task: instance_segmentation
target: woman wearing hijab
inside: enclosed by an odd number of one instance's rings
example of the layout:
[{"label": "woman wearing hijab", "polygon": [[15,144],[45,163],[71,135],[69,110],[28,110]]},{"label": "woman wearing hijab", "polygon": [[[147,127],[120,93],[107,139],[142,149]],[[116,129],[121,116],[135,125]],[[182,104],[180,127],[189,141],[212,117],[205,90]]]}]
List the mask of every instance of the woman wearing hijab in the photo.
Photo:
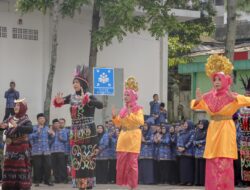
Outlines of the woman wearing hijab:
[{"label": "woman wearing hijab", "polygon": [[178,183],[179,173],[179,169],[177,164],[176,155],[177,136],[177,135],[175,131],[175,127],[174,126],[170,126],[169,131],[168,135],[167,133],[167,138],[169,139],[170,157],[169,161],[168,159],[167,162],[167,168],[168,174],[167,183],[169,184],[173,184],[173,185]]},{"label": "woman wearing hijab", "polygon": [[147,123],[146,122],[143,126],[142,133],[142,142],[140,155],[139,166],[139,180],[141,184],[146,184],[146,185],[150,184],[154,184],[154,169],[153,150],[153,136]]},{"label": "woman wearing hijab", "polygon": [[108,170],[109,148],[109,137],[107,131],[106,133],[103,125],[98,125],[97,128],[98,147],[99,151],[97,156],[96,159],[96,180],[97,184],[107,184],[108,182]]},{"label": "woman wearing hijab", "polygon": [[112,109],[113,122],[115,126],[121,128],[121,133],[119,134],[116,151],[117,151],[117,166],[116,185],[128,186],[130,190],[131,189],[136,189],[138,185],[138,157],[140,152],[141,144],[141,140],[142,136],[140,126],[144,125],[144,117],[142,107],[137,104],[138,95],[137,94],[138,88],[138,84],[134,77],[129,77],[126,82],[125,85],[124,97],[125,105],[120,111],[118,115],[113,107],[113,111]]},{"label": "woman wearing hijab", "polygon": [[219,55],[213,55],[208,58],[206,66],[206,74],[210,77],[213,87],[210,91],[203,95],[198,88],[196,92],[196,99],[191,101],[191,108],[194,110],[205,110],[211,117],[210,123],[207,131],[206,144],[204,154],[204,158],[206,158],[206,165],[205,184],[206,190],[220,189],[223,190],[234,190],[234,173],[233,160],[237,158],[236,129],[235,125],[232,119],[233,114],[241,107],[250,106],[250,98],[245,96],[234,93],[229,90],[232,83],[231,74],[233,69],[233,65],[226,57]]},{"label": "woman wearing hijab", "polygon": [[195,185],[202,186],[204,186],[205,182],[205,160],[203,157],[206,142],[206,138],[207,130],[209,124],[208,120],[200,120],[198,123],[195,131],[194,140],[193,144],[194,144],[195,165]]},{"label": "woman wearing hijab", "polygon": [[177,140],[177,150],[180,154],[180,179],[181,185],[185,185],[190,186],[193,184],[194,180],[194,166],[193,147],[193,141],[194,135],[193,126],[194,126],[192,121],[185,121],[183,125],[183,127],[179,134],[179,136]]},{"label": "woman wearing hijab", "polygon": [[14,109],[15,115],[11,117],[4,123],[0,124],[1,129],[5,129],[6,141],[6,151],[4,159],[3,173],[3,177],[2,190],[30,190],[31,186],[31,175],[30,152],[30,146],[28,138],[28,134],[32,133],[32,124],[28,117],[27,113],[27,103],[23,100],[16,100]]},{"label": "woman wearing hijab", "polygon": [[88,91],[89,84],[87,80],[88,72],[88,68],[84,66],[77,66],[75,74],[73,81],[73,87],[75,92],[65,97],[62,96],[62,93],[58,93],[53,102],[55,107],[60,107],[66,104],[70,104],[70,111],[72,122],[71,130],[70,134],[71,156],[72,170],[71,168],[73,186],[80,190],[87,189],[92,189],[96,182],[95,174],[96,160],[96,156],[98,152],[97,139],[96,128],[94,120],[95,109],[103,109],[103,104],[99,100]]},{"label": "woman wearing hijab", "polygon": [[159,163],[158,171],[159,173],[159,183],[161,184],[166,184],[171,174],[171,171],[169,171],[169,160],[171,160],[171,148],[170,146],[171,142],[169,134],[169,130],[170,126],[164,125],[162,125],[161,130],[161,139],[159,145],[158,157]]}]

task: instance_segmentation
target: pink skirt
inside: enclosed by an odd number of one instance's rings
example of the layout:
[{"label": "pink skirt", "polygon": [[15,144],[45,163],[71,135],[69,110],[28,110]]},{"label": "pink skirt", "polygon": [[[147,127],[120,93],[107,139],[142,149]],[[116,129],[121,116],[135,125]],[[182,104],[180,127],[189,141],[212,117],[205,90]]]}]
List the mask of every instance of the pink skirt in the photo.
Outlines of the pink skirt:
[{"label": "pink skirt", "polygon": [[136,188],[138,185],[138,153],[121,152],[117,152],[117,161],[116,168],[117,172],[116,177],[116,184],[119,185],[123,186],[127,186],[131,188]]},{"label": "pink skirt", "polygon": [[208,190],[234,190],[234,174],[233,159],[229,158],[215,158],[213,159],[206,159],[206,170],[205,189]]}]

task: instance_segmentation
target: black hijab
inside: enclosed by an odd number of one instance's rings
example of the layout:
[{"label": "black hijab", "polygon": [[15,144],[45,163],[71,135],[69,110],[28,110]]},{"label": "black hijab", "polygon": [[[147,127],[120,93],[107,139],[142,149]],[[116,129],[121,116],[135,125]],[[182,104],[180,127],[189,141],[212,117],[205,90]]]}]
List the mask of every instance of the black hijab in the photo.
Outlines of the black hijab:
[{"label": "black hijab", "polygon": [[195,140],[202,140],[206,138],[207,130],[209,125],[209,121],[207,120],[200,120],[198,123],[198,125],[201,124],[203,125],[203,127],[201,130],[198,126],[196,129],[195,138]]}]

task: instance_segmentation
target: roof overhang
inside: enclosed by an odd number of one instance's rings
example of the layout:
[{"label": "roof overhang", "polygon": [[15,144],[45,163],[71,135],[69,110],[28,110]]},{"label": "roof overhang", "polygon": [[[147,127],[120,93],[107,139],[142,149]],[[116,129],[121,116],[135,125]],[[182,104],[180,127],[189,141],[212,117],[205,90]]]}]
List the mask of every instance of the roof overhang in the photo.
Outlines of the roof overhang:
[{"label": "roof overhang", "polygon": [[200,11],[191,10],[181,9],[171,9],[171,11],[170,12],[176,17],[178,21],[183,22],[196,19],[200,18]]}]

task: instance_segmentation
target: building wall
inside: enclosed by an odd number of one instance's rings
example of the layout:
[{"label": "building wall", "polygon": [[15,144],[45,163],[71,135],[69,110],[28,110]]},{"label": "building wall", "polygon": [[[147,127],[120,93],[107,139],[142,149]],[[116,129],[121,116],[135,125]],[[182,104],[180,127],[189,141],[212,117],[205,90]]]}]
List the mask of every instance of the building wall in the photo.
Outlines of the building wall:
[{"label": "building wall", "polygon": [[[37,12],[22,16],[23,24],[18,26],[16,21],[20,18],[20,14],[14,13],[13,7],[8,6],[4,3],[0,2],[0,26],[8,26],[8,38],[0,38],[0,97],[0,117],[3,117],[5,104],[5,101],[3,97],[4,91],[8,89],[10,80],[15,80],[17,84],[17,88],[20,92],[22,97],[27,99],[29,106],[29,115],[34,122],[37,114],[43,110],[43,104],[45,97],[45,90],[49,67],[50,60],[51,28],[51,23],[48,16],[43,16]],[[148,103],[152,98],[152,94],[159,93],[159,80],[160,60],[159,41],[154,40],[147,32],[143,32],[139,35],[135,34],[130,34],[119,44],[115,39],[112,45],[99,52],[97,67],[110,67],[121,68],[123,71],[124,79],[131,75],[135,76],[138,80],[139,84],[139,103],[145,108],[145,113],[149,113],[149,107]],[[73,92],[72,83],[74,69],[77,64],[88,64],[88,60],[90,39],[90,25],[91,11],[84,11],[82,15],[78,15],[73,19],[66,18],[60,21],[59,25],[58,40],[58,56],[55,76],[53,86],[53,98],[59,90],[66,95]],[[17,39],[12,39],[12,27],[17,27],[33,29],[37,29],[39,33],[39,37],[37,41]],[[65,117],[69,122],[69,105],[59,109],[51,108],[51,119],[58,117]],[[122,86],[117,94],[119,97],[113,103],[119,109],[122,105]],[[97,112],[97,121],[100,122],[101,112]],[[121,86],[124,81],[115,81]],[[123,80],[123,76],[118,79]]]}]

